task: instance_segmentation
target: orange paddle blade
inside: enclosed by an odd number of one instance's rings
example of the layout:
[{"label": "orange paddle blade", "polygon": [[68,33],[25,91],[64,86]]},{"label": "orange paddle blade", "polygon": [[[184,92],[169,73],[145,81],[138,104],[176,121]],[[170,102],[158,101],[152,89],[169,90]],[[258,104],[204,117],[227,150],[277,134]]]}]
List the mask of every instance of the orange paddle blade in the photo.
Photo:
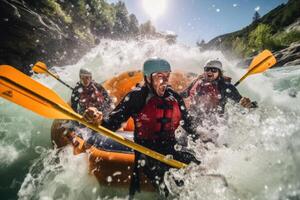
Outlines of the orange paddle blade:
[{"label": "orange paddle blade", "polygon": [[55,101],[58,105],[66,108],[72,110],[68,104],[63,100],[54,92],[48,88],[19,71],[12,67],[7,65],[0,65],[0,96],[21,106],[31,110],[36,113],[43,116],[48,118],[65,119],[72,119],[67,115],[59,111],[50,103]]},{"label": "orange paddle blade", "polygon": [[42,62],[38,61],[32,68],[32,70],[36,73],[47,73],[48,70],[46,64]]},{"label": "orange paddle blade", "polygon": [[248,66],[248,70],[250,73],[251,74],[261,73],[265,71],[270,68],[276,64],[276,59],[272,53],[268,50],[265,50],[262,52],[253,59],[249,67]]}]

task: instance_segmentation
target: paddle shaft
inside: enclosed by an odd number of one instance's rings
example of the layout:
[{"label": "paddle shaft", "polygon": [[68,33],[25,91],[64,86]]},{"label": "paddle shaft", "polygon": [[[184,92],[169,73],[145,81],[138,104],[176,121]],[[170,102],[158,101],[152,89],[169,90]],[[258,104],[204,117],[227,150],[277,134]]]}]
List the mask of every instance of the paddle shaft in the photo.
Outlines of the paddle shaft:
[{"label": "paddle shaft", "polygon": [[60,79],[54,76],[56,75],[53,75],[53,74],[49,72],[51,76],[52,76],[58,80],[59,82],[66,86],[73,91],[75,89],[69,85],[68,84],[64,82]]},{"label": "paddle shaft", "polygon": [[249,71],[245,74],[244,74],[242,78],[233,85],[236,87],[248,76],[249,76],[250,72],[251,71]]},{"label": "paddle shaft", "polygon": [[67,110],[59,105],[54,105],[57,109],[72,117],[75,120],[98,133],[100,132],[104,135],[124,145],[142,153],[171,166],[177,168],[187,167],[185,166],[187,165],[183,163],[175,160],[168,159],[163,155],[153,151],[138,144],[107,129],[104,127],[99,125],[95,126],[91,124],[84,120],[84,118],[80,115],[74,112],[69,112],[71,111]]},{"label": "paddle shaft", "polygon": [[48,70],[41,67],[37,65],[36,65],[38,68],[44,71],[50,75],[61,83],[69,88],[69,89],[73,90],[75,89],[60,79],[55,75]]},{"label": "paddle shaft", "polygon": [[171,159],[170,159],[159,153],[147,148],[140,145],[109,130],[99,125],[100,126],[93,125],[85,121],[83,117],[72,110],[69,109],[44,97],[29,89],[19,84],[14,81],[2,76],[0,78],[1,79],[5,82],[7,82],[12,85],[18,88],[22,91],[25,91],[23,95],[29,96],[25,94],[27,93],[33,96],[38,99],[41,103],[46,103],[50,105],[50,106],[74,120],[79,122],[80,123],[97,132],[97,133],[100,132],[104,135],[126,146],[142,153],[155,159],[160,161],[173,167],[178,168],[186,167],[187,165],[184,163]]},{"label": "paddle shaft", "polygon": [[235,87],[239,85],[240,83],[241,82],[248,76],[258,67],[270,58],[273,56],[268,56],[265,58],[250,69],[241,79],[234,84]]}]

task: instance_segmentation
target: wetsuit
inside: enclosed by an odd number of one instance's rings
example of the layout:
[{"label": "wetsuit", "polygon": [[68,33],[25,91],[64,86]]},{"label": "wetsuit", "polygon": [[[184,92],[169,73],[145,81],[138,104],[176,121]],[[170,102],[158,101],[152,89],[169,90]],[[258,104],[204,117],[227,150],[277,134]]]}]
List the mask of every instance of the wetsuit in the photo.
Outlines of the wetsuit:
[{"label": "wetsuit", "polygon": [[[187,163],[194,162],[199,163],[194,156],[188,153],[175,151],[174,146],[176,144],[175,133],[175,129],[179,126],[179,121],[183,121],[182,126],[188,133],[192,133],[190,117],[187,111],[182,98],[168,86],[163,97],[159,97],[151,92],[153,91],[146,86],[137,86],[134,90],[127,94],[116,108],[112,111],[107,120],[104,120],[102,125],[107,128],[114,131],[118,129],[122,123],[127,121],[129,117],[133,117],[135,123],[134,140],[137,143],[165,155],[172,155],[174,159]],[[163,184],[163,174],[171,168],[169,166],[142,154],[135,152],[135,166],[130,188],[130,195],[134,195],[135,191],[139,191],[139,172],[138,168],[142,168],[144,173],[150,180],[153,185],[158,189],[160,184]],[[145,160],[146,165],[142,166],[137,165],[139,160]],[[168,193],[167,188],[163,192]]]}]

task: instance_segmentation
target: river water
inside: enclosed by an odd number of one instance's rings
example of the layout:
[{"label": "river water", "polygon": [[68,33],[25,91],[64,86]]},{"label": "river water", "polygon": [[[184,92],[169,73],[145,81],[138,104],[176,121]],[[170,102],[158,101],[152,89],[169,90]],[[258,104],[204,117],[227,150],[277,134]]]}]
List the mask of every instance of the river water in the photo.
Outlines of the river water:
[{"label": "river water", "polygon": [[[293,66],[273,69],[265,73],[249,77],[237,87],[242,95],[257,101],[259,105],[258,109],[249,111],[231,103],[227,107],[228,119],[213,127],[219,135],[218,139],[219,147],[209,146],[204,151],[201,143],[189,143],[189,147],[196,151],[196,155],[204,162],[202,166],[191,165],[184,169],[171,171],[164,179],[177,199],[300,199],[300,93],[300,66]],[[94,176],[88,173],[88,154],[72,155],[72,149],[68,147],[60,151],[52,148],[50,141],[50,128],[53,120],[46,119],[0,98],[0,185],[1,199],[127,199],[127,190],[109,189],[98,184]],[[200,52],[196,47],[190,47],[179,44],[170,46],[163,41],[157,40],[124,42],[106,40],[86,54],[77,64],[50,69],[57,73],[63,81],[74,86],[78,79],[78,71],[82,66],[93,70],[95,80],[102,82],[124,71],[140,69],[145,59],[154,56],[163,57],[171,63],[173,69],[189,72],[200,73],[206,60],[213,58],[218,58],[223,61],[225,73],[237,81],[245,72],[245,66],[235,66],[238,61],[226,57],[219,51]],[[64,99],[68,101],[70,97],[71,91],[50,77],[36,74],[33,78],[53,89]],[[137,194],[137,199],[154,199],[157,195],[150,193]],[[172,182],[172,176],[185,180],[185,185],[179,188]],[[222,178],[215,176],[206,176],[210,174],[221,174],[228,183],[228,187]]]}]

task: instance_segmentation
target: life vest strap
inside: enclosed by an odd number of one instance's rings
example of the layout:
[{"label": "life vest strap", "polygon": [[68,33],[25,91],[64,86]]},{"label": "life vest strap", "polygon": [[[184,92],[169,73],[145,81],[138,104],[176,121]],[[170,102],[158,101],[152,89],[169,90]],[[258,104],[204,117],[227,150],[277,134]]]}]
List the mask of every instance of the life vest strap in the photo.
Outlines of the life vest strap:
[{"label": "life vest strap", "polygon": [[170,123],[171,122],[171,118],[162,117],[164,118],[159,118],[158,117],[157,122],[164,124]]},{"label": "life vest strap", "polygon": [[157,105],[157,108],[160,109],[165,110],[169,109],[169,110],[173,109],[173,105],[172,104],[168,104],[167,103],[163,104]]}]

